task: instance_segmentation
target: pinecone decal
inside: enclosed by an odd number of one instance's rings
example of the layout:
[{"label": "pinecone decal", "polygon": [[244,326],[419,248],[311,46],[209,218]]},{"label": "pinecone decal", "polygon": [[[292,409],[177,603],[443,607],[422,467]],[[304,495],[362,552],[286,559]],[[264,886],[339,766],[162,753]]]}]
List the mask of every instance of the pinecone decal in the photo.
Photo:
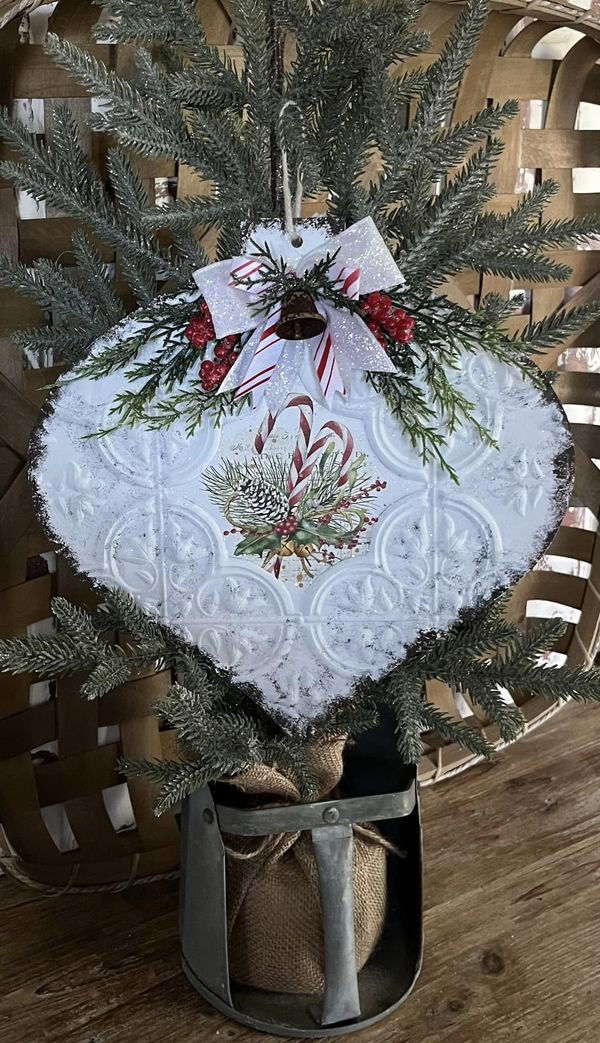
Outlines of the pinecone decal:
[{"label": "pinecone decal", "polygon": [[[365,466],[365,454],[353,452],[352,436],[342,424],[332,421],[321,427],[314,442],[301,436],[309,446],[301,467],[296,456],[263,453],[264,445],[257,437],[256,456],[244,459],[221,458],[219,466],[206,469],[204,479],[208,494],[232,527],[223,531],[224,537],[236,536],[235,555],[261,558],[262,567],[278,578],[285,560],[295,559],[300,565],[295,581],[301,586],[307,577],[313,579],[317,565],[331,566],[345,555],[354,553],[368,529],[379,520],[371,515],[369,504],[373,496],[385,488],[385,482],[371,480]],[[337,449],[335,439],[342,444]]]},{"label": "pinecone decal", "polygon": [[205,475],[205,483],[211,499],[218,505],[229,522],[243,530],[252,531],[268,531],[287,518],[290,512],[288,496],[286,490],[286,475],[289,465],[287,461],[278,457],[269,457],[264,459],[240,461],[223,460],[219,468],[210,468]]},{"label": "pinecone decal", "polygon": [[229,506],[229,515],[234,523],[243,526],[250,526],[257,521],[275,525],[286,518],[289,513],[288,496],[276,486],[271,483],[248,477],[241,480],[238,486],[237,495]]}]

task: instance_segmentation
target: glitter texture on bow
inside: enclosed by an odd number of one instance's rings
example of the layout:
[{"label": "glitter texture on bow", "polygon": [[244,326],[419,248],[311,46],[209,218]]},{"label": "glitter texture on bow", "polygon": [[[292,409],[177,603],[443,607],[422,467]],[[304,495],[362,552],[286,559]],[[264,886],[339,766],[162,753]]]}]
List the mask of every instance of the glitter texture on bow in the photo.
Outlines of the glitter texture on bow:
[{"label": "glitter texture on bow", "polygon": [[305,237],[301,248],[296,247],[277,229],[264,225],[255,230],[247,242],[243,256],[210,265],[196,272],[194,278],[209,307],[217,338],[251,332],[235,364],[219,388],[221,392],[237,389],[236,398],[252,393],[254,408],[264,399],[270,410],[277,410],[291,393],[298,390],[298,376],[308,350],[322,397],[330,404],[336,391],[343,395],[349,389],[352,370],[393,372],[395,367],[361,316],[349,308],[336,306],[332,301],[316,296],[314,305],[326,321],[322,334],[305,341],[284,340],[276,333],[281,314],[281,301],[275,302],[266,315],[260,313],[260,300],[268,286],[268,275],[259,255],[261,249],[268,246],[289,272],[303,278],[327,257],[336,259],[328,274],[333,290],[353,301],[361,295],[403,284],[402,275],[371,218],[365,218],[336,236],[329,236],[320,228],[316,247],[314,227]]}]

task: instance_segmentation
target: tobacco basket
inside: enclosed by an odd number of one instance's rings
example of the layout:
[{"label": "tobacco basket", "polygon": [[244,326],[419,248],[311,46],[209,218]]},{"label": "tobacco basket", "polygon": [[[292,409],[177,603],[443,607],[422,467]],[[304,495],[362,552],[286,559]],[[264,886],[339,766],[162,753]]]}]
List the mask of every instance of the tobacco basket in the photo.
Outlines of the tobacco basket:
[{"label": "tobacco basket", "polygon": [[[118,757],[159,757],[172,753],[172,735],[160,729],[150,707],[169,685],[169,677],[161,674],[133,681],[97,705],[79,699],[77,679],[60,680],[44,691],[30,678],[0,676],[0,814],[4,868],[36,888],[51,891],[120,887],[177,871],[179,834],[174,816],[153,817],[151,795],[144,783],[120,780],[115,768]],[[563,217],[597,208],[597,193],[574,191],[574,180],[596,163],[599,131],[580,129],[581,102],[590,107],[600,103],[600,22],[595,14],[569,3],[497,3],[463,85],[454,116],[458,121],[487,103],[518,96],[524,115],[507,128],[505,153],[497,170],[498,207],[512,206],[528,172],[556,178],[562,185],[551,216]],[[52,551],[36,524],[25,473],[28,438],[53,371],[25,370],[9,343],[10,332],[45,318],[27,301],[0,290],[0,637],[19,634],[48,620],[52,595],[92,596]],[[586,371],[588,349],[600,342],[598,323],[570,345],[558,390],[572,417],[577,450],[577,475],[572,508],[545,558],[546,568],[531,573],[516,588],[512,611],[523,621],[549,609],[569,619],[568,631],[555,650],[573,663],[592,663],[596,647],[600,613],[600,545],[596,535],[600,505],[600,480],[593,459],[600,458],[599,429],[581,408],[600,405],[600,374]],[[44,27],[33,13],[30,27],[22,21],[23,4],[0,6],[0,102],[17,105],[32,130],[42,134],[57,102],[67,98],[81,124],[90,110],[90,97],[44,55],[41,45]],[[43,255],[68,263],[74,220],[55,213],[27,209],[8,183],[0,184],[0,251],[26,264]],[[81,0],[60,0],[51,20],[51,29],[76,43],[85,45],[115,69],[125,71],[131,58],[130,48],[90,43],[90,29],[98,15],[97,7]],[[417,774],[422,786],[448,778],[475,763],[476,758],[453,745],[430,739]],[[151,198],[176,181],[179,198],[201,191],[195,174],[184,166],[137,158],[136,163]],[[574,271],[566,291],[574,304],[597,296],[600,285],[600,254],[591,248],[560,253]],[[443,685],[432,685],[429,695],[445,712],[483,729],[494,742],[500,739],[480,711]],[[203,0],[201,11],[211,41],[227,47],[236,58],[229,16],[220,0]],[[432,35],[431,58],[437,53],[457,14],[456,3],[435,3],[425,9],[422,22]],[[507,282],[465,273],[447,288],[450,295],[468,305],[475,295],[512,288]],[[537,320],[563,301],[566,286],[529,287],[531,315]],[[530,730],[558,711],[525,691],[518,699]],[[571,26],[581,35],[572,46],[538,55],[552,29]],[[107,141],[86,131],[87,148],[100,164],[104,163]],[[105,260],[114,263],[119,258],[105,250]]]}]

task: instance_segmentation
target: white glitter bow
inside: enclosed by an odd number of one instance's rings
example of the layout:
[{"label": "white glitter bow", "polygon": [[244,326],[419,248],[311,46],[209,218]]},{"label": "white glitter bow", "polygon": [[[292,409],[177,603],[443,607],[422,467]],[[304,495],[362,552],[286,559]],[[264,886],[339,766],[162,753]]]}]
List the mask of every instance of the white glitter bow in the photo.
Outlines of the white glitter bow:
[{"label": "white glitter bow", "polygon": [[[310,347],[318,381],[325,400],[330,404],[335,392],[346,394],[350,384],[351,370],[394,372],[394,365],[362,318],[345,308],[337,308],[328,301],[315,299],[317,309],[327,322],[322,334],[305,342],[282,340],[275,331],[281,314],[280,302],[264,317],[257,317],[253,306],[259,298],[255,278],[262,263],[252,251],[252,245],[244,256],[210,265],[194,273],[194,278],[209,308],[217,338],[254,331],[218,390],[222,393],[237,388],[236,398],[252,392],[254,408],[265,397],[270,410],[275,412],[297,386],[297,380],[304,356],[301,345],[306,342]],[[364,294],[399,286],[404,280],[391,254],[371,218],[365,218],[339,234],[326,240],[322,245],[303,254],[300,249],[291,248],[293,257],[282,258],[287,270],[301,276],[310,271],[318,262],[335,253],[336,263],[329,276],[338,291],[356,300],[360,292]],[[240,276],[248,283],[244,289],[239,284]]]}]

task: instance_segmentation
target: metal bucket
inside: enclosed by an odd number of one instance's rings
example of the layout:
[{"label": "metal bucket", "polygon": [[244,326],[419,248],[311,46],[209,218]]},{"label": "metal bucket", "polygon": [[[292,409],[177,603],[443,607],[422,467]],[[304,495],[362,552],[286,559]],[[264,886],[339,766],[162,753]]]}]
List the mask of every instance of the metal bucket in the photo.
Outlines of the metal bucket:
[{"label": "metal bucket", "polygon": [[[421,831],[415,768],[402,765],[394,749],[387,749],[388,739],[381,733],[353,747],[345,761],[344,790],[352,795],[345,799],[264,809],[243,809],[216,803],[208,787],[185,800],[182,817],[182,880],[180,902],[180,930],[183,970],[194,988],[219,1011],[252,1028],[285,1036],[316,1038],[350,1033],[385,1018],[407,998],[420,972],[422,949]],[[229,976],[226,901],[226,858],[222,833],[257,837],[310,830],[319,875],[325,954],[325,988],[322,995],[294,995],[271,992],[236,984]],[[365,966],[357,973],[355,954],[352,866],[353,823],[376,822],[380,831],[403,855],[388,853],[388,895],[386,920],[381,940]]]}]

